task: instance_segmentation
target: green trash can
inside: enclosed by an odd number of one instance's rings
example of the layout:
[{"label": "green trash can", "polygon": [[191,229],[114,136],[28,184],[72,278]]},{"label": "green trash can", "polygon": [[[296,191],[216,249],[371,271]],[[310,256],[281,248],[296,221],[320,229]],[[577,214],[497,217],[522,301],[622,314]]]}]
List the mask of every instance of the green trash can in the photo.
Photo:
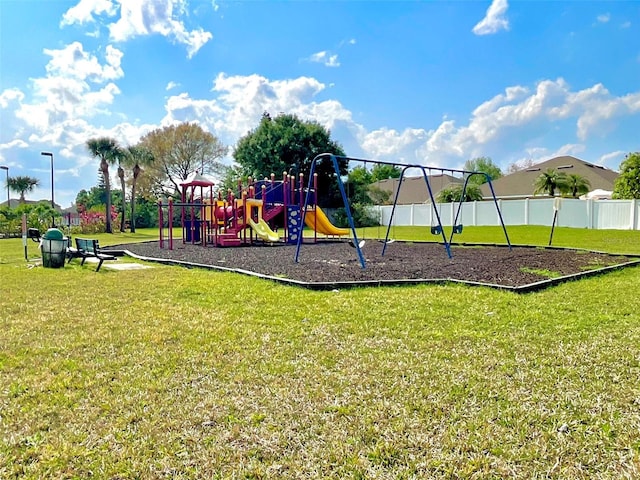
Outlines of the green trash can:
[{"label": "green trash can", "polygon": [[41,250],[43,267],[50,268],[58,268],[63,267],[65,263],[68,240],[59,229],[53,228],[47,230],[47,231],[42,238],[40,246]]}]

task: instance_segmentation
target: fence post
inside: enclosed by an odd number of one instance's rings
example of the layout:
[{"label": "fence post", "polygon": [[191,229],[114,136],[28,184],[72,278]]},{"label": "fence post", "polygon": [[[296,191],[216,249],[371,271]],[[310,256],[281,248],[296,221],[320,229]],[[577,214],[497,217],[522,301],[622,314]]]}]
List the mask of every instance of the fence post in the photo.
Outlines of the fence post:
[{"label": "fence post", "polygon": [[473,202],[472,213],[472,222],[473,226],[477,226],[477,212],[478,202],[477,200]]}]

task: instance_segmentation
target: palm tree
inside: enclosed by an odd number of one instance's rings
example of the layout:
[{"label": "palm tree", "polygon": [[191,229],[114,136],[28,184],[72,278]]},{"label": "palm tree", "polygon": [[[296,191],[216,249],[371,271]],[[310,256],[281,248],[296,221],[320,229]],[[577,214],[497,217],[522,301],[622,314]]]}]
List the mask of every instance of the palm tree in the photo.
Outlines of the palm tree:
[{"label": "palm tree", "polygon": [[9,177],[7,182],[9,189],[20,195],[19,202],[21,204],[25,203],[25,192],[31,193],[40,183],[40,180],[36,178],[27,176],[17,176],[13,177]]},{"label": "palm tree", "polygon": [[106,192],[106,202],[105,229],[106,233],[112,233],[111,218],[111,192],[109,174],[109,165],[116,161],[116,152],[118,148],[118,143],[114,139],[107,137],[101,137],[99,138],[89,139],[86,143],[87,148],[94,158],[96,157],[100,159],[100,171],[102,174]]},{"label": "palm tree", "polygon": [[566,176],[566,183],[564,193],[570,194],[572,198],[577,198],[581,195],[588,193],[591,187],[590,181],[582,175],[576,174],[570,174]]},{"label": "palm tree", "polygon": [[117,174],[120,181],[121,190],[122,194],[122,211],[119,231],[124,233],[125,229],[126,198],[125,176],[124,169],[122,165],[126,154],[124,150],[117,146],[114,150],[113,154],[117,161],[118,165]]},{"label": "palm tree", "polygon": [[534,189],[534,194],[547,193],[551,198],[555,196],[556,189],[563,191],[567,183],[566,174],[557,172],[555,169],[550,168],[538,176],[534,183],[535,191]]},{"label": "palm tree", "polygon": [[[459,202],[462,196],[463,185],[453,185],[443,189],[436,195],[436,203],[448,203]],[[481,201],[483,198],[482,193],[478,185],[471,184],[467,184],[463,201],[466,202]]]},{"label": "palm tree", "polygon": [[129,146],[126,150],[125,160],[128,164],[133,166],[132,171],[133,175],[132,179],[130,209],[131,207],[130,228],[131,233],[135,233],[135,207],[137,182],[142,170],[141,166],[145,166],[150,164],[153,162],[154,158],[151,152],[146,148],[137,144],[136,146]]}]

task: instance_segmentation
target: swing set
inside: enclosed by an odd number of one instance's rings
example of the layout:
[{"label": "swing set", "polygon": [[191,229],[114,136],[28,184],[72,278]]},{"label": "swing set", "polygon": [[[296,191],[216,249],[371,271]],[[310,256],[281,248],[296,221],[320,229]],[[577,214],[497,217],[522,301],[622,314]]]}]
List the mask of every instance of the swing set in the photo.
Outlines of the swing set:
[{"label": "swing set", "polygon": [[[317,163],[328,160],[332,162],[343,202],[348,222],[352,235],[350,243],[356,250],[361,267],[366,269],[366,263],[362,250],[365,241],[358,241],[357,234],[349,202],[340,173],[338,159],[349,161],[363,162],[365,166],[369,163],[402,167],[384,240],[381,255],[384,256],[388,244],[394,242],[389,237],[403,180],[408,169],[417,169],[421,171],[428,193],[432,208],[432,218],[431,233],[442,237],[442,241],[448,257],[452,259],[451,246],[454,234],[462,234],[461,212],[470,178],[477,175],[484,176],[490,189],[493,202],[509,248],[511,251],[511,244],[509,238],[494,190],[490,176],[483,172],[418,165],[367,159],[361,159],[324,153],[315,157],[311,164],[309,179],[309,184],[302,211],[302,224],[306,213],[306,208],[310,201],[310,194]],[[454,202],[457,206],[452,228],[448,238],[443,227],[441,216],[437,206],[428,173],[439,170],[443,177],[444,173],[463,175],[464,181],[459,201]],[[300,235],[297,242],[294,261],[298,264],[302,241],[302,235]],[[436,223],[432,221],[435,215]]]}]

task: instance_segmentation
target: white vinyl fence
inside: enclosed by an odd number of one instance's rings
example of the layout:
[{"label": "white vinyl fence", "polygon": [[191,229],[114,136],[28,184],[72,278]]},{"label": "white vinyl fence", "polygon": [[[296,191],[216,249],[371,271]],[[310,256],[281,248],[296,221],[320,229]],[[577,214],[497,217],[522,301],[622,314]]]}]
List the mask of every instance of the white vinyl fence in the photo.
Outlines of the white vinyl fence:
[{"label": "white vinyl fence", "polygon": [[[497,200],[505,225],[532,225],[551,226],[553,219],[555,202],[559,201],[559,207],[556,226],[595,229],[639,230],[640,200],[599,200],[555,199]],[[482,201],[463,203],[457,223],[469,226],[492,226],[501,225],[494,201]],[[392,224],[396,226],[430,226],[437,225],[436,214],[431,204],[397,205]],[[442,223],[446,226],[453,225],[458,203],[435,204]],[[380,216],[382,225],[388,225],[391,216],[392,206],[375,206],[375,213]]]}]

